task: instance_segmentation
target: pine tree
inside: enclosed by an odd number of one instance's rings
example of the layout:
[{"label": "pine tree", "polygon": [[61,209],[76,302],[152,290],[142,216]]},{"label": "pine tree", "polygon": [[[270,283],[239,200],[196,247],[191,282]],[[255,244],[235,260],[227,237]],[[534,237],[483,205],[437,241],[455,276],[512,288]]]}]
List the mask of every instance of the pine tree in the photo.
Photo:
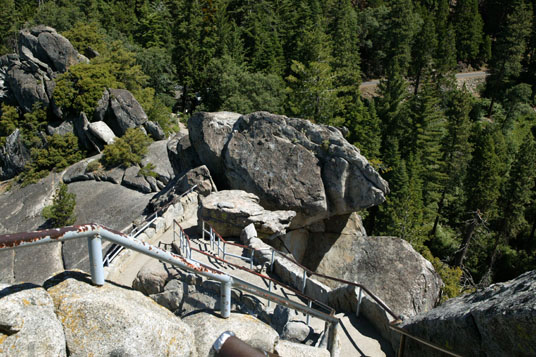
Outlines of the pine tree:
[{"label": "pine tree", "polygon": [[499,252],[499,246],[508,244],[509,240],[511,239],[524,229],[527,224],[525,217],[525,211],[531,200],[532,190],[535,184],[536,176],[536,147],[533,135],[529,132],[519,150],[510,170],[509,176],[505,183],[501,196],[500,203],[501,212],[497,221],[497,232],[487,272],[483,279],[486,284],[491,283],[491,277]]},{"label": "pine tree", "polygon": [[411,152],[417,159],[420,164],[419,175],[423,183],[423,196],[424,214],[426,218],[430,218],[437,209],[438,202],[441,195],[441,189],[446,179],[446,175],[441,150],[441,142],[445,133],[445,118],[439,105],[439,101],[432,85],[428,83],[424,83],[423,89],[419,95],[412,98],[409,105],[411,109],[414,142]]},{"label": "pine tree", "polygon": [[361,82],[359,43],[357,36],[358,29],[357,14],[349,0],[343,0],[335,4],[332,9],[332,19],[329,28],[329,34],[333,43],[332,50],[332,67],[335,74],[334,85],[338,89],[338,93],[342,107],[340,116],[346,119],[356,111],[360,111],[355,107],[360,105],[359,96],[360,98],[359,86]]},{"label": "pine tree", "polygon": [[490,62],[489,75],[486,82],[486,91],[491,99],[490,105],[488,109],[488,116],[492,115],[494,103],[502,97],[507,89],[511,87],[516,81],[522,70],[522,66],[521,62],[526,49],[527,40],[530,34],[532,14],[532,7],[521,1],[517,1],[512,13],[508,15],[502,30],[495,46],[492,57]]},{"label": "pine tree", "polygon": [[458,266],[462,265],[470,243],[477,226],[485,224],[495,218],[497,213],[497,203],[500,193],[500,189],[506,169],[505,167],[506,159],[506,148],[501,131],[491,127],[483,129],[481,133],[476,132],[477,139],[465,185],[467,192],[466,211],[472,216],[464,228],[463,239],[459,250],[456,255],[454,265]]},{"label": "pine tree", "polygon": [[[435,70],[435,76],[439,85],[444,84],[445,80],[448,82],[454,82],[454,77],[452,73],[456,67],[456,39],[454,29],[449,21],[450,9],[449,0],[440,0],[438,6],[435,23],[436,23],[436,33],[437,43],[436,52],[434,56]],[[454,87],[452,84],[450,87]]]},{"label": "pine tree", "polygon": [[390,2],[390,15],[388,20],[386,37],[384,39],[386,42],[386,63],[385,67],[390,71],[400,71],[401,75],[406,75],[411,58],[411,45],[413,38],[419,27],[418,18],[413,11],[412,1],[408,0],[394,0]]},{"label": "pine tree", "polygon": [[57,188],[54,196],[52,205],[44,208],[42,212],[43,217],[48,220],[51,226],[55,228],[71,225],[76,221],[76,216],[74,212],[76,201],[76,195],[68,192],[68,188],[66,184],[60,183],[59,187]]},{"label": "pine tree", "polygon": [[436,32],[434,23],[434,19],[431,13],[423,13],[424,20],[420,29],[415,38],[412,48],[411,64],[408,75],[414,82],[414,94],[417,95],[419,91],[421,80],[431,74],[434,67],[434,55],[435,55],[438,43],[436,36]]},{"label": "pine tree", "polygon": [[454,22],[456,38],[457,57],[459,61],[466,63],[476,64],[483,38],[483,21],[478,9],[478,0],[457,0],[454,15]]},{"label": "pine tree", "polygon": [[9,40],[13,34],[14,30],[15,18],[16,13],[15,10],[15,4],[14,0],[0,0],[0,9],[3,9],[0,13],[0,56],[7,53],[11,52],[13,50],[9,44]]},{"label": "pine tree", "polygon": [[444,207],[450,202],[461,200],[460,194],[469,163],[471,159],[472,147],[469,138],[471,131],[471,126],[469,115],[472,107],[470,93],[465,89],[453,91],[450,97],[446,112],[446,134],[443,139],[441,145],[443,168],[447,177],[441,190],[441,194],[439,199],[433,227],[430,235],[435,237],[440,218],[442,217]]},{"label": "pine tree", "polygon": [[350,118],[345,124],[350,130],[350,137],[347,139],[354,144],[369,161],[378,163],[380,158],[381,140],[381,123],[379,117],[377,116],[374,101],[368,102],[366,106],[359,98],[355,107],[355,111],[351,113]]}]

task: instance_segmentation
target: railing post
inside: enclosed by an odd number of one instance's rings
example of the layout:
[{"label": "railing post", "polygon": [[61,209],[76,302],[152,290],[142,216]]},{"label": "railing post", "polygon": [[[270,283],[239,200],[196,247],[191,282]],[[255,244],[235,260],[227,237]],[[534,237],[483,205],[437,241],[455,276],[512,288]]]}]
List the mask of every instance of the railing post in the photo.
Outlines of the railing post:
[{"label": "railing post", "polygon": [[220,241],[218,238],[217,243],[217,254],[215,255],[219,256],[220,254]]},{"label": "railing post", "polygon": [[[252,249],[250,249],[250,270],[253,270],[253,264],[254,254],[254,250]],[[262,272],[262,269],[261,270]]]},{"label": "railing post", "polygon": [[275,251],[276,250],[272,249],[271,260],[270,266],[270,270],[272,273],[274,269],[273,267],[274,263],[274,259]]},{"label": "railing post", "polygon": [[359,290],[357,303],[356,310],[356,317],[359,317],[361,301],[362,301],[362,288],[360,287],[358,287]]},{"label": "railing post", "polygon": [[301,292],[303,293],[305,292],[307,277],[306,271],[304,268],[303,273],[302,287]]},{"label": "railing post", "polygon": [[89,254],[90,270],[93,284],[99,286],[104,285],[104,274],[102,254],[102,243],[101,239],[99,235],[95,235],[92,237],[88,237],[88,246]]},{"label": "railing post", "polygon": [[[269,292],[272,292],[272,280],[269,280],[269,284],[268,288]],[[267,307],[269,308],[271,304],[271,300],[268,300]]]},{"label": "railing post", "polygon": [[220,288],[220,307],[221,315],[223,318],[227,318],[230,316],[231,306],[231,290],[232,282],[227,282],[223,283],[222,281]]},{"label": "railing post", "polygon": [[176,223],[174,219],[173,220],[173,242],[177,241],[176,240]]},{"label": "railing post", "polygon": [[406,336],[403,334],[401,334],[400,344],[399,346],[399,350],[397,356],[398,357],[403,357],[404,355],[405,346],[406,342]]},{"label": "railing post", "polygon": [[[308,314],[306,314],[306,323],[308,327],[310,324],[310,315]],[[308,303],[308,307],[311,308],[312,308],[312,300],[309,300]]]},{"label": "railing post", "polygon": [[328,349],[330,352],[330,356],[333,357],[335,356],[336,346],[336,342],[338,331],[338,322],[332,322],[329,330],[328,343]]},{"label": "railing post", "polygon": [[226,250],[226,244],[224,241],[223,246],[223,260],[225,260]]}]

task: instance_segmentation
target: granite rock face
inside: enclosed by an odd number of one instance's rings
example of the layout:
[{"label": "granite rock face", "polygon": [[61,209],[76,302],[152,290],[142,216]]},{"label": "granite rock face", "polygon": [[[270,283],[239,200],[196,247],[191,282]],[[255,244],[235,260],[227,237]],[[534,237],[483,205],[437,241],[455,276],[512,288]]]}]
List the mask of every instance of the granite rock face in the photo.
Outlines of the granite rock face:
[{"label": "granite rock face", "polygon": [[54,303],[57,316],[62,322],[67,348],[71,356],[104,355],[139,356],[159,355],[192,357],[197,355],[194,336],[190,328],[182,321],[170,312],[139,292],[120,288],[110,284],[99,287],[92,286],[88,276],[80,273],[66,272],[46,281],[45,286]]},{"label": "granite rock face", "polygon": [[290,225],[292,220],[295,216],[295,212],[289,210],[285,211],[273,211],[265,210],[259,203],[259,199],[256,195],[239,190],[225,190],[213,193],[208,196],[201,199],[200,208],[198,214],[200,225],[202,220],[211,225],[218,233],[224,237],[234,236],[239,237],[244,227],[252,223],[254,224],[259,237],[269,237],[275,234],[284,233]]},{"label": "granite rock face", "polygon": [[[464,356],[536,356],[536,271],[530,271],[508,282],[494,284],[480,291],[448,300],[440,306],[403,322],[401,326],[413,334],[428,340]],[[421,345],[408,341],[406,352],[410,355],[416,355],[440,356]]]},{"label": "granite rock face", "polygon": [[121,89],[109,89],[110,104],[109,110],[113,115],[107,117],[105,121],[118,137],[123,136],[128,129],[142,126],[146,123],[148,119],[146,114],[143,110],[141,106],[131,93],[127,90]]},{"label": "granite rock face", "polygon": [[238,338],[255,348],[272,353],[279,340],[277,332],[268,325],[264,323],[252,316],[243,314],[231,313],[230,317],[226,319],[207,313],[202,312],[183,318],[183,321],[193,329],[199,356],[214,356],[214,350],[211,348],[214,342],[224,331],[231,331],[235,333]]},{"label": "granite rock face", "polygon": [[22,141],[21,133],[19,129],[17,129],[7,137],[6,142],[0,149],[0,180],[3,180],[11,178],[15,176],[24,170],[26,164],[30,159],[30,151],[26,147]]},{"label": "granite rock face", "polygon": [[229,139],[235,123],[241,114],[229,112],[207,113],[200,112],[193,115],[188,121],[188,127],[189,137],[191,144],[194,148],[202,164],[206,165],[209,169],[213,177],[217,177],[216,184],[219,186],[224,186],[224,168],[222,158],[223,150]]},{"label": "granite rock face", "polygon": [[293,227],[301,227],[332,216],[345,214],[383,202],[389,190],[387,184],[353,145],[349,144],[338,129],[327,126],[313,124],[306,120],[290,118],[263,112],[258,112],[242,116],[235,113],[197,113],[189,121],[190,140],[201,162],[207,166],[214,177],[218,177],[215,184],[234,189],[239,189],[256,194],[260,199],[260,204],[267,209],[292,210],[298,213],[293,222]]},{"label": "granite rock face", "polygon": [[64,332],[61,323],[55,314],[53,301],[49,295],[43,288],[32,284],[6,285],[0,283],[0,356],[67,356]]}]

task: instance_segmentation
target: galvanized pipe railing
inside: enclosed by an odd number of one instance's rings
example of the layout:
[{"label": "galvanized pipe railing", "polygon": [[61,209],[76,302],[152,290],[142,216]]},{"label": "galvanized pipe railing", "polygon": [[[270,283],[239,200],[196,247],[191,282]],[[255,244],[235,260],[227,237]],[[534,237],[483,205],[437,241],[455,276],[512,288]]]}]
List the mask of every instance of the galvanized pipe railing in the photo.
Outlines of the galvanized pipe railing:
[{"label": "galvanized pipe railing", "polygon": [[[299,267],[303,270],[302,284],[301,289],[303,293],[305,291],[308,275],[315,276],[353,286],[359,289],[358,293],[356,311],[356,316],[359,317],[361,304],[363,296],[363,290],[369,296],[387,313],[394,319],[389,325],[390,329],[401,334],[400,348],[398,355],[399,357],[403,357],[406,337],[414,340],[418,342],[448,355],[456,357],[461,357],[461,356],[433,343],[413,335],[397,326],[402,321],[401,317],[396,314],[379,298],[363,285],[358,283],[318,273],[313,271],[299,263],[294,259],[272,248],[272,253],[270,267],[271,271],[273,271],[274,263],[276,254],[291,262]],[[258,250],[251,247],[229,242],[227,243],[243,247],[254,251]],[[286,250],[290,253],[289,249],[281,239],[281,242]],[[211,232],[217,233],[210,224],[209,226]],[[203,220],[203,232],[205,223]]]},{"label": "galvanized pipe railing", "polygon": [[230,305],[232,277],[209,267],[191,261],[176,254],[167,251],[121,233],[96,224],[85,225],[25,233],[10,234],[0,236],[0,249],[14,249],[74,239],[87,238],[88,242],[91,275],[93,284],[101,287],[104,283],[104,275],[101,239],[104,239],[127,248],[194,273],[220,282],[221,286],[220,291],[221,295],[220,308],[222,317],[226,318],[230,316]]}]

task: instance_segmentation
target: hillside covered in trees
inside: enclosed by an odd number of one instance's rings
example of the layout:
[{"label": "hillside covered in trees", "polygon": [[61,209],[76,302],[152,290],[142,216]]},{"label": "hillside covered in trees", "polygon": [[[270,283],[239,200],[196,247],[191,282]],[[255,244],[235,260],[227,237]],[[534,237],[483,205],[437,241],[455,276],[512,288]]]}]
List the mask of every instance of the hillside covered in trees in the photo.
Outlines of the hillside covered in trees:
[{"label": "hillside covered in trees", "polygon": [[[347,128],[347,139],[355,144],[389,182],[391,191],[386,203],[363,213],[368,235],[394,235],[404,238],[435,264],[447,284],[447,292],[451,297],[463,290],[510,279],[527,270],[536,268],[536,141],[535,91],[536,87],[536,1],[526,0],[391,0],[271,0],[244,1],[240,0],[72,0],[0,0],[0,55],[17,52],[17,31],[36,24],[50,25],[70,40],[79,52],[91,59],[90,64],[76,64],[58,78],[53,98],[64,107],[91,112],[105,87],[130,89],[152,120],[168,132],[175,130],[170,120],[171,109],[185,118],[194,111],[232,111],[244,113],[260,110],[309,119],[314,122]],[[39,108],[25,113],[9,105],[1,106],[0,137],[5,138],[21,125],[28,145],[39,146],[38,130],[50,114]],[[478,96],[456,86],[454,73],[484,68],[490,73]],[[381,77],[377,98],[362,98],[359,88],[362,80]],[[50,163],[47,169],[62,168]],[[68,154],[79,160],[78,152]],[[63,143],[70,150],[74,143]]]}]

